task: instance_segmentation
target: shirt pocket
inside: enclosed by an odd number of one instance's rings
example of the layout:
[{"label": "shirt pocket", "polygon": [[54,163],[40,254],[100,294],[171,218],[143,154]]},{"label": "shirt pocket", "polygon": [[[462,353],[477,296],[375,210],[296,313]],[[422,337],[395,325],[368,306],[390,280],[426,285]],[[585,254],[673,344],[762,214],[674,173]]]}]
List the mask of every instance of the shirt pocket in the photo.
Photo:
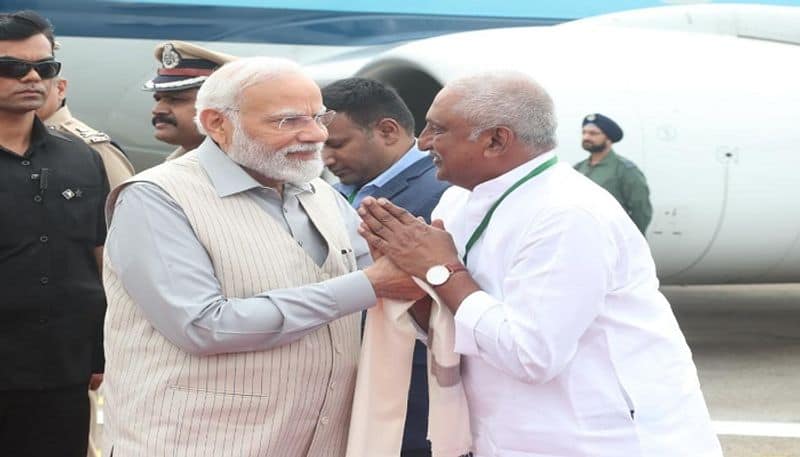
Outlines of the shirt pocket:
[{"label": "shirt pocket", "polygon": [[[270,404],[271,398],[266,396],[211,392],[174,386],[170,386],[162,403],[160,413],[168,416],[167,423],[162,425],[168,442],[163,448],[175,450],[188,450],[199,455],[255,455],[261,451],[256,443],[263,430],[270,430],[280,423],[279,417],[275,417],[275,406]],[[230,449],[226,452],[219,448],[209,452],[197,452],[214,445],[208,443],[209,437],[220,439],[226,435],[230,437],[223,446],[235,443],[234,447],[244,446],[236,452]]]},{"label": "shirt pocket", "polygon": [[50,198],[57,200],[54,204],[66,236],[72,239],[90,242],[97,241],[99,234],[99,224],[103,223],[102,199],[104,199],[103,188],[99,186],[61,186],[54,190],[54,194]]}]

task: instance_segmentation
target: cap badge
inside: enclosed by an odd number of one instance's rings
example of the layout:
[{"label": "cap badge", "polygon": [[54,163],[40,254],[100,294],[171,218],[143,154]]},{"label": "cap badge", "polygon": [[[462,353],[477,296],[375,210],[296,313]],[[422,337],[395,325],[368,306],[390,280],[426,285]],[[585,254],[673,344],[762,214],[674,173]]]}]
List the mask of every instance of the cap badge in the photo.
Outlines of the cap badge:
[{"label": "cap badge", "polygon": [[586,120],[590,122],[592,122],[596,120],[596,118],[595,114],[591,114],[587,116],[586,115]]},{"label": "cap badge", "polygon": [[161,59],[163,67],[170,69],[177,67],[179,65],[181,58],[179,53],[175,50],[173,44],[168,43],[163,46],[162,55]]}]

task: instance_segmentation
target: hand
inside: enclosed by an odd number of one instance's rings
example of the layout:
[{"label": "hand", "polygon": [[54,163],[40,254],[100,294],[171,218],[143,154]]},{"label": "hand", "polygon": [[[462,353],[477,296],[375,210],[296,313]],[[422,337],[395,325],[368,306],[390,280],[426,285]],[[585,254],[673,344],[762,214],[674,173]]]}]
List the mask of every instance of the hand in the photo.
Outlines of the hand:
[{"label": "hand", "polygon": [[358,211],[363,221],[359,229],[359,234],[366,239],[372,249],[381,252],[402,270],[411,275],[423,278],[431,266],[461,262],[451,235],[445,231],[442,221],[434,221],[434,225],[428,225],[413,216],[405,210],[382,198],[378,200],[367,196],[362,203]]},{"label": "hand", "polygon": [[89,389],[93,391],[97,390],[101,385],[103,381],[103,373],[93,373],[91,376],[89,384]]},{"label": "hand", "polygon": [[363,270],[367,277],[370,281],[378,297],[402,300],[418,300],[427,294],[413,281],[409,275],[401,270],[387,257],[383,256],[378,259],[371,265]]}]

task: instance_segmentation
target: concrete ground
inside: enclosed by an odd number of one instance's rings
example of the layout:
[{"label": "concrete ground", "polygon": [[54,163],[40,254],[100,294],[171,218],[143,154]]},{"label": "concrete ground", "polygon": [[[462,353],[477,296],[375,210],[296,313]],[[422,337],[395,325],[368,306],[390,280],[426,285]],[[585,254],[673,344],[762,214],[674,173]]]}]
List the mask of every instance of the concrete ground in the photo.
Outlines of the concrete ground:
[{"label": "concrete ground", "polygon": [[669,299],[693,353],[708,406],[721,440],[726,457],[800,457],[800,362],[800,284],[783,285],[711,286],[668,286],[661,289]]}]

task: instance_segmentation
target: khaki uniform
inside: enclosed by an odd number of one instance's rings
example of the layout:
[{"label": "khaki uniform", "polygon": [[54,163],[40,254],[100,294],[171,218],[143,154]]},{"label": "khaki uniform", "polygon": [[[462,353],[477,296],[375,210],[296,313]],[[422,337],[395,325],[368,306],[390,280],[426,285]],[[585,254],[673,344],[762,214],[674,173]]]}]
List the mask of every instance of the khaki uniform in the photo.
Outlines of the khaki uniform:
[{"label": "khaki uniform", "polygon": [[72,116],[68,108],[64,106],[43,122],[62,132],[67,132],[80,138],[101,156],[108,179],[109,185],[112,189],[135,173],[134,168],[123,153],[111,141],[109,136],[90,127]]},{"label": "khaki uniform", "polygon": [[633,162],[616,154],[612,149],[607,156],[595,165],[591,165],[589,158],[575,165],[575,169],[605,189],[615,197],[643,234],[651,221],[652,209],[649,197],[649,189],[644,175]]}]

